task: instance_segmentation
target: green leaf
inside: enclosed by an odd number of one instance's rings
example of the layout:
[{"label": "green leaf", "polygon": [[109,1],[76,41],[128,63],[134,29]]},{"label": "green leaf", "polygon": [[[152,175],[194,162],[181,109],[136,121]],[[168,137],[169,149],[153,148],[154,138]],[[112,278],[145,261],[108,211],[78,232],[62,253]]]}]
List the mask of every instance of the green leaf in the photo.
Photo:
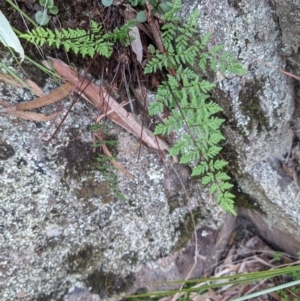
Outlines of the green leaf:
[{"label": "green leaf", "polygon": [[110,7],[112,5],[113,1],[114,0],[101,0],[101,1],[103,5],[103,6],[108,7]]},{"label": "green leaf", "polygon": [[213,194],[219,189],[218,185],[215,183],[213,183],[210,188],[210,193]]},{"label": "green leaf", "polygon": [[220,45],[216,45],[211,49],[209,50],[211,51],[209,51],[211,55],[215,55],[220,52],[223,48],[225,46],[222,44],[218,44]]},{"label": "green leaf", "polygon": [[203,174],[208,171],[209,168],[207,163],[205,162],[201,162],[201,164],[193,168],[192,172],[192,176],[199,176],[199,175]]},{"label": "green leaf", "polygon": [[158,8],[158,12],[162,14],[169,12],[172,8],[167,4],[167,3],[163,2],[159,4]]},{"label": "green leaf", "polygon": [[226,191],[232,188],[233,186],[234,185],[229,183],[229,182],[226,182],[222,183],[221,187],[222,191]]},{"label": "green leaf", "polygon": [[50,19],[48,15],[47,14],[46,10],[44,11],[40,11],[36,12],[35,17],[36,22],[42,26],[48,24],[48,23]]},{"label": "green leaf", "polygon": [[231,73],[237,75],[243,75],[247,73],[247,72],[240,63],[235,63],[230,65],[229,65],[227,70]]},{"label": "green leaf", "polygon": [[228,165],[228,162],[227,162],[223,160],[216,160],[213,164],[213,165],[216,170],[220,170],[221,169],[227,165]]},{"label": "green leaf", "polygon": [[137,6],[139,2],[138,0],[129,0],[130,4],[133,6]]},{"label": "green leaf", "polygon": [[218,172],[216,175],[216,179],[221,181],[225,181],[230,180],[230,178],[226,173],[222,172]]},{"label": "green leaf", "polygon": [[146,15],[144,11],[139,11],[136,16],[136,20],[141,23],[146,22],[147,20],[147,19]]},{"label": "green leaf", "polygon": [[203,177],[202,180],[202,184],[205,185],[209,184],[212,180],[212,176],[211,175],[207,175]]},{"label": "green leaf", "polygon": [[54,15],[58,14],[59,11],[57,7],[55,6],[53,6],[53,7],[49,9],[49,12]]},{"label": "green leaf", "polygon": [[205,93],[209,92],[211,89],[215,87],[215,84],[213,83],[211,83],[207,81],[203,80],[202,82],[201,80],[200,86],[201,90]]},{"label": "green leaf", "polygon": [[201,44],[202,46],[206,46],[208,43],[211,37],[212,33],[210,32],[207,33],[201,37]]},{"label": "green leaf", "polygon": [[48,0],[46,6],[47,4],[47,8],[49,9],[53,7],[54,5],[54,1],[52,0]]}]

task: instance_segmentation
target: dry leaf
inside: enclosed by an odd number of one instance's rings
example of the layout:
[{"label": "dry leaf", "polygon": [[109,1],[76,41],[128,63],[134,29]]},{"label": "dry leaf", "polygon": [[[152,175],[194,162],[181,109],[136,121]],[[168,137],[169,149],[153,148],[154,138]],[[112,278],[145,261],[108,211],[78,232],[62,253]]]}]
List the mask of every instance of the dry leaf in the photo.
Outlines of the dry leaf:
[{"label": "dry leaf", "polygon": [[45,95],[45,94],[41,88],[33,81],[29,79],[25,80],[25,81],[30,88],[31,90],[34,94],[35,95],[41,97]]},{"label": "dry leaf", "polygon": [[70,93],[74,88],[73,84],[67,83],[66,83],[51,93],[40,98],[35,99],[31,101],[23,103],[0,110],[0,112],[4,112],[8,113],[11,111],[21,111],[34,109],[46,106],[56,102],[68,96]]},{"label": "dry leaf", "polygon": [[134,53],[136,54],[137,60],[140,64],[142,64],[143,50],[143,48],[140,36],[139,29],[135,26],[130,28],[130,37],[131,35],[134,39],[131,43],[131,47]]},{"label": "dry leaf", "polygon": [[11,106],[9,102],[5,101],[4,100],[0,98],[0,105],[2,105],[6,107],[10,107]]},{"label": "dry leaf", "polygon": [[56,117],[58,113],[54,113],[54,114],[48,116],[38,113],[23,111],[12,110],[7,113],[13,116],[27,120],[33,121],[37,121],[39,122],[52,120]]}]

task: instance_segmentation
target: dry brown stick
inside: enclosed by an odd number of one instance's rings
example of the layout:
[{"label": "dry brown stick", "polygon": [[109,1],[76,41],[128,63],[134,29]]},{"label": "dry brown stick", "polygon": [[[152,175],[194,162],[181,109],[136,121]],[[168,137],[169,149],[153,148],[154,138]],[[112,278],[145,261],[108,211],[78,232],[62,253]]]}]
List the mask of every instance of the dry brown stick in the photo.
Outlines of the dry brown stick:
[{"label": "dry brown stick", "polygon": [[154,8],[150,5],[148,0],[146,0],[147,12],[146,14],[148,23],[154,39],[157,49],[162,53],[166,52],[165,51],[162,41],[162,37],[161,34],[157,20],[155,20],[151,13],[153,9]]},{"label": "dry brown stick", "polygon": [[[74,85],[77,92],[95,106],[102,113],[112,111],[106,115],[115,123],[119,125],[146,143],[149,147],[163,151],[169,151],[169,145],[158,137],[155,137],[151,131],[145,128],[141,132],[142,126],[132,113],[130,113],[120,106],[118,102],[112,97],[108,93],[103,87],[100,87],[93,83],[85,79],[80,79],[78,74],[76,71],[60,60],[52,58],[48,58],[52,61],[55,70],[64,80],[68,81]],[[44,66],[49,66],[49,62],[44,61]]]}]

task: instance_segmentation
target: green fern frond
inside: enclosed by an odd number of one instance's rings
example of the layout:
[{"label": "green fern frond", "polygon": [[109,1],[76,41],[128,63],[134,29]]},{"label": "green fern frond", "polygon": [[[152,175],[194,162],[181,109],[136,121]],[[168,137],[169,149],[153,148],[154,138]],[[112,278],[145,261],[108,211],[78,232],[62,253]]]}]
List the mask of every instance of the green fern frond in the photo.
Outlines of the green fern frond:
[{"label": "green fern frond", "polygon": [[172,2],[167,2],[166,4],[171,8],[170,11],[169,11],[162,16],[163,19],[167,21],[170,21],[177,22],[181,20],[175,15],[182,9],[182,4],[181,0],[175,0]]},{"label": "green fern frond", "polygon": [[125,44],[130,42],[129,34],[130,27],[134,25],[132,22],[124,25],[120,28],[115,28],[113,32],[109,33],[104,33],[102,26],[91,20],[91,29],[89,32],[83,29],[72,29],[70,28],[59,31],[55,28],[54,32],[47,28],[40,27],[19,36],[32,43],[41,46],[45,44],[58,48],[62,46],[66,52],[72,51],[76,54],[81,54],[83,57],[87,55],[92,57],[97,53],[107,58],[111,56],[114,43],[118,41]]},{"label": "green fern frond", "polygon": [[153,56],[145,68],[145,73],[155,72],[164,68],[176,70],[176,75],[168,75],[166,81],[162,82],[157,91],[157,102],[150,106],[150,115],[161,113],[165,105],[169,110],[171,115],[155,128],[155,134],[169,135],[173,131],[180,132],[181,138],[170,149],[170,156],[181,156],[179,163],[186,164],[192,163],[196,165],[192,170],[192,176],[200,176],[203,184],[209,186],[210,193],[216,196],[216,200],[225,211],[235,214],[234,205],[234,195],[229,192],[233,185],[229,183],[230,178],[223,170],[229,163],[222,159],[217,159],[222,148],[220,144],[225,138],[222,134],[220,129],[224,119],[215,116],[223,110],[218,104],[210,100],[208,93],[215,87],[214,83],[200,79],[199,75],[194,71],[196,66],[204,72],[209,68],[214,71],[228,72],[241,75],[245,72],[241,65],[229,52],[222,52],[224,45],[217,45],[208,50],[207,46],[211,38],[211,33],[205,34],[195,41],[195,37],[198,33],[198,11],[193,12],[186,22],[181,23],[174,17],[181,8],[181,1],[176,0],[168,5],[173,8],[166,14],[162,18],[168,21],[162,28],[162,38],[166,53],[152,52]]}]

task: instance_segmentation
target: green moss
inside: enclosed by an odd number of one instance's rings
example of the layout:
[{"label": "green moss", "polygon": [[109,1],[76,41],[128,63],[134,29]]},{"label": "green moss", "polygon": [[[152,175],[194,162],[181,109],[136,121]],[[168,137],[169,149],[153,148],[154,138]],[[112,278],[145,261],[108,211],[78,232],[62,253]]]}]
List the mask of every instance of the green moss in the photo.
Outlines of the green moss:
[{"label": "green moss", "polygon": [[83,174],[88,174],[91,170],[95,170],[97,165],[95,164],[96,154],[93,149],[91,143],[84,142],[78,139],[75,139],[70,141],[68,145],[59,153],[59,158],[64,157],[67,161],[65,176],[68,176],[81,179]]},{"label": "green moss", "polygon": [[10,145],[6,143],[0,139],[0,160],[6,160],[13,156],[15,153],[15,152],[11,145]]},{"label": "green moss", "polygon": [[251,209],[255,211],[259,212],[264,215],[266,214],[258,203],[252,198],[247,194],[239,191],[235,188],[231,191],[235,196],[235,206],[238,207],[244,208]]},{"label": "green moss", "polygon": [[255,125],[260,133],[263,128],[268,129],[270,127],[268,119],[265,113],[262,109],[260,104],[261,100],[260,99],[260,95],[262,95],[263,86],[265,85],[266,79],[262,77],[262,79],[251,82],[246,83],[242,89],[239,94],[240,108],[241,112],[246,116],[249,117],[247,128],[250,132]]},{"label": "green moss", "polygon": [[179,227],[176,228],[176,231],[180,231],[180,235],[176,243],[175,247],[175,251],[182,250],[180,249],[184,248],[191,239],[193,234],[195,230],[194,225],[191,214],[192,214],[196,225],[203,217],[200,208],[199,209],[193,210],[192,213],[187,213],[183,220],[184,221],[180,223]]},{"label": "green moss", "polygon": [[122,292],[126,292],[132,286],[135,279],[133,273],[123,278],[112,273],[105,273],[100,269],[95,271],[88,276],[86,281],[86,285],[91,288],[92,292],[100,295],[103,299],[113,294],[118,294]]},{"label": "green moss", "polygon": [[86,200],[87,201],[92,198],[95,197],[99,197],[105,205],[106,204],[112,202],[114,198],[113,197],[113,191],[111,187],[111,185],[108,181],[104,181],[99,183],[94,183],[94,179],[93,178],[89,178],[88,180],[83,183],[83,187],[80,189],[75,189],[75,193],[78,198],[82,198]]},{"label": "green moss", "polygon": [[88,269],[89,271],[89,268],[94,266],[98,264],[101,260],[102,256],[102,252],[98,250],[94,250],[92,246],[87,244],[82,246],[78,249],[69,252],[67,256],[67,269],[69,274],[76,273],[85,274]]}]

